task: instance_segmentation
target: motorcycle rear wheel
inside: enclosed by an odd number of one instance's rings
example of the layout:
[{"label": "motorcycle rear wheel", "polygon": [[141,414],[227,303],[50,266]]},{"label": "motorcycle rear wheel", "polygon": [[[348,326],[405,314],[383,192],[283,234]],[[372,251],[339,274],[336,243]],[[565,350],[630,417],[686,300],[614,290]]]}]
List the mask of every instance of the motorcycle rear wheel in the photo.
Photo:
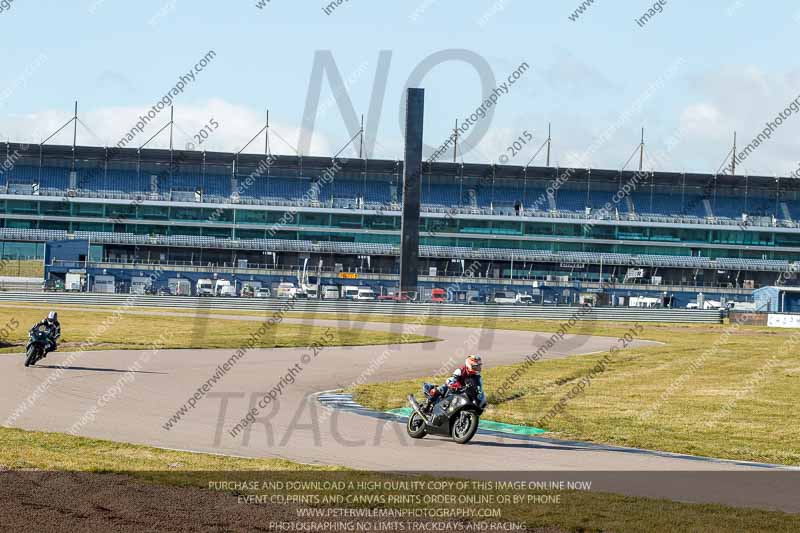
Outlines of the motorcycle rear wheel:
[{"label": "motorcycle rear wheel", "polygon": [[456,443],[464,444],[470,441],[474,436],[477,431],[479,422],[479,416],[473,411],[461,411],[453,425],[451,432],[451,436]]},{"label": "motorcycle rear wheel", "polygon": [[28,367],[35,364],[37,360],[36,354],[36,350],[34,346],[30,346],[27,351],[24,367]]},{"label": "motorcycle rear wheel", "polygon": [[407,432],[410,437],[416,439],[420,439],[426,436],[427,432],[425,422],[417,412],[413,412],[408,419],[407,424]]}]

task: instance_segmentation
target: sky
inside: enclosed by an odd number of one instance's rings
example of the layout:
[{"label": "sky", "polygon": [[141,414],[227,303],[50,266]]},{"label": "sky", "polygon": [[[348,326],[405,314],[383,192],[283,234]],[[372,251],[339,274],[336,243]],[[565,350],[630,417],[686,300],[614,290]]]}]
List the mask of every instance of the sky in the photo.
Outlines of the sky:
[{"label": "sky", "polygon": [[[526,0],[449,1],[445,0],[348,0],[326,9],[331,0],[237,0],[228,2],[200,0],[0,0],[0,32],[5,52],[0,74],[0,139],[39,143],[72,117],[74,101],[79,101],[78,145],[113,146],[211,50],[215,56],[172,100],[175,116],[174,145],[178,148],[238,152],[262,127],[269,108],[272,153],[332,156],[358,131],[358,117],[366,114],[367,151],[373,158],[402,159],[402,96],[413,72],[423,70],[416,86],[425,88],[425,129],[426,157],[447,139],[457,119],[463,124],[491,92],[523,64],[525,71],[465,133],[459,161],[527,165],[546,138],[548,123],[552,124],[552,165],[621,169],[639,144],[642,127],[645,134],[645,167],[668,171],[716,172],[727,157],[736,131],[739,152],[800,95],[800,69],[796,60],[796,36],[800,30],[800,5],[789,1],[725,0],[701,2],[663,0],[647,21],[637,22],[655,3],[642,1],[572,0],[546,3]],[[791,112],[739,166],[740,173],[785,176],[799,167],[800,112]],[[137,133],[131,145],[141,145],[170,120],[167,107]],[[72,131],[68,127],[48,143],[72,144]],[[162,133],[148,147],[168,147],[169,137]],[[263,137],[244,150],[255,153],[264,151]],[[331,70],[339,72],[345,88],[331,82]],[[544,151],[529,164],[544,165]],[[341,154],[355,155],[356,142]],[[636,168],[637,156],[625,168]]]}]

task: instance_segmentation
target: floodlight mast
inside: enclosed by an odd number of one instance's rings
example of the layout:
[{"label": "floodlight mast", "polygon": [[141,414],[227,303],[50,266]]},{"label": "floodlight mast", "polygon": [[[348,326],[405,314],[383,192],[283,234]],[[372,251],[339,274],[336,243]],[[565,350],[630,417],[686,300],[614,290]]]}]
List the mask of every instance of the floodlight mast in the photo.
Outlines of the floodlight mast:
[{"label": "floodlight mast", "polygon": [[262,132],[265,132],[265,156],[269,156],[269,108],[266,111],[266,121],[264,126],[234,155],[234,159],[232,162],[232,176],[236,177],[236,168],[238,165],[239,155],[254,141],[260,136]]},{"label": "floodlight mast", "polygon": [[40,175],[39,177],[41,180],[41,169],[43,165],[43,145],[59,133],[70,124],[73,124],[72,162],[72,170],[75,170],[76,147],[77,135],[77,127],[78,117],[77,113],[78,107],[78,103],[76,99],[74,106],[74,112],[72,117],[54,132],[39,143],[40,153],[40,167],[39,171]]},{"label": "floodlight mast", "polygon": [[459,134],[458,125],[458,121],[456,118],[455,123],[454,130],[454,140],[453,159],[453,163],[457,163],[457,151]]},{"label": "floodlight mast", "polygon": [[76,149],[77,131],[78,113],[77,115],[78,107],[78,103],[76,99],[74,107],[73,124],[73,142],[72,146],[73,160],[73,167],[74,165],[74,160]]},{"label": "floodlight mast", "polygon": [[174,122],[174,110],[173,106],[170,106],[170,119],[168,123],[163,126],[143,144],[137,148],[137,176],[141,177],[141,150],[145,147],[162,132],[168,127],[170,128],[170,162],[169,175],[172,176],[172,150],[173,146],[172,129]]},{"label": "floodlight mast", "polygon": [[547,151],[546,154],[546,166],[549,167],[550,165],[551,143],[551,124],[549,121],[548,126]]},{"label": "floodlight mast", "polygon": [[644,128],[642,128],[641,131],[640,153],[639,166],[639,172],[640,174],[643,168],[644,146]]}]

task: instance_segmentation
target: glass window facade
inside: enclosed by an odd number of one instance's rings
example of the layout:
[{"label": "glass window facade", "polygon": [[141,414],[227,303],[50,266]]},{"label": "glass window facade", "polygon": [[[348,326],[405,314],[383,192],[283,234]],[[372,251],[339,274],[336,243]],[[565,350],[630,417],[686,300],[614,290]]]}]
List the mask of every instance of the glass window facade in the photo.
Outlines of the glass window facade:
[{"label": "glass window facade", "polygon": [[[269,238],[400,244],[401,218],[396,214],[340,213],[326,210],[295,212],[289,208],[261,209],[252,208],[234,209],[229,206],[215,209],[188,204],[167,206],[138,203],[116,203],[81,201],[2,199],[0,203],[0,226],[8,228],[75,231],[124,232],[140,235],[179,235],[247,239]],[[582,221],[532,221],[483,217],[467,218],[425,216],[421,221],[422,244],[476,248],[510,248],[534,250],[630,253],[634,254],[699,255],[707,257],[758,258],[795,260],[800,258],[800,230],[774,231],[769,228],[711,228],[597,223],[586,224]],[[744,250],[744,246],[759,246],[760,250]],[[774,247],[799,248],[795,250],[774,250]],[[53,220],[41,216],[66,219]]]}]

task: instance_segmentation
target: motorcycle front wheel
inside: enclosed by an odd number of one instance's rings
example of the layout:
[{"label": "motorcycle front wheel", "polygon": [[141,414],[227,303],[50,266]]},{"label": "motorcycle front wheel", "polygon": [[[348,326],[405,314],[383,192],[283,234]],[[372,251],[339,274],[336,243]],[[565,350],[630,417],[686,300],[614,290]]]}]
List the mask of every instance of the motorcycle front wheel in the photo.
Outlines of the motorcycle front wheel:
[{"label": "motorcycle front wheel", "polygon": [[410,437],[415,439],[419,439],[424,438],[427,432],[426,429],[425,422],[419,414],[414,411],[409,418],[407,424],[407,432]]},{"label": "motorcycle front wheel", "polygon": [[28,349],[26,355],[24,366],[28,367],[36,363],[36,351],[35,346],[31,345]]},{"label": "motorcycle front wheel", "polygon": [[460,444],[464,444],[470,441],[474,436],[478,428],[479,416],[474,411],[461,411],[452,426],[451,435],[454,441]]}]

